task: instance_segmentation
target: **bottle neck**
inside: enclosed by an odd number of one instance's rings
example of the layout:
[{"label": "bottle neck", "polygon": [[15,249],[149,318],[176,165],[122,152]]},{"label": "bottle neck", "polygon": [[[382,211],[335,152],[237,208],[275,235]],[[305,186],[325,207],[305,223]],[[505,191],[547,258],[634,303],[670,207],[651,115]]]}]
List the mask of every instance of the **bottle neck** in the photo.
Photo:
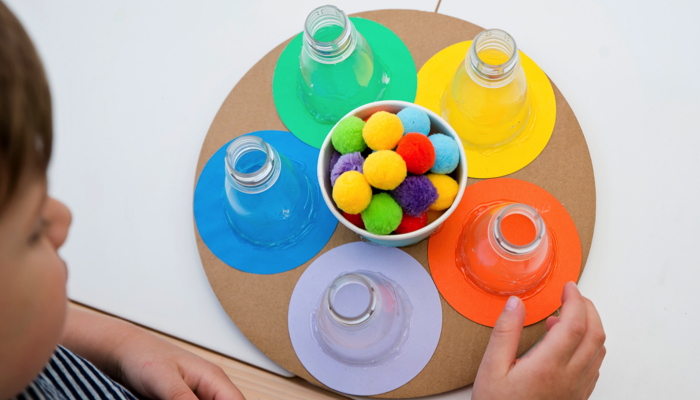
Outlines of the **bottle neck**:
[{"label": "bottle neck", "polygon": [[241,192],[251,194],[263,192],[273,185],[279,176],[281,168],[281,161],[279,155],[275,149],[258,137],[249,135],[240,137],[232,141],[227,150],[225,166],[228,180],[235,189]]},{"label": "bottle neck", "polygon": [[334,64],[345,60],[355,49],[357,42],[356,32],[355,27],[343,11],[331,5],[318,7],[309,14],[305,22],[303,36],[303,47],[313,59],[321,63],[328,64]]},{"label": "bottle neck", "polygon": [[520,58],[516,42],[509,34],[504,31],[496,29],[483,31],[476,36],[471,45],[465,60],[465,66],[467,71],[472,79],[483,86],[496,88],[504,86],[512,81],[515,77],[520,69]]},{"label": "bottle neck", "polygon": [[379,293],[378,289],[371,280],[358,273],[351,273],[337,277],[326,292],[326,304],[331,317],[338,323],[347,327],[356,327],[368,322],[375,312],[377,307]]},{"label": "bottle neck", "polygon": [[[535,209],[527,205],[517,203],[503,207],[495,214],[489,234],[490,241],[497,252],[507,258],[515,260],[523,260],[533,257],[540,249],[542,245],[546,244],[546,237],[547,233],[544,221]],[[520,222],[516,220],[515,225],[509,221],[505,221],[510,217],[520,218]],[[513,238],[514,234],[520,236],[517,242]]]}]

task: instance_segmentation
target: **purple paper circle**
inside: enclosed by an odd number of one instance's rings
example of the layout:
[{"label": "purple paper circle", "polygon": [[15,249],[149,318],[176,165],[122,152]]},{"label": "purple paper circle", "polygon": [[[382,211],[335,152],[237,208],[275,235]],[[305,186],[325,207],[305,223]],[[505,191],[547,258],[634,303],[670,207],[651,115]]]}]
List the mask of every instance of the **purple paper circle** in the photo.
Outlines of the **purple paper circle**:
[{"label": "purple paper circle", "polygon": [[[364,396],[382,394],[403,386],[421,372],[432,356],[438,344],[442,327],[442,309],[439,295],[432,279],[418,261],[400,249],[355,242],[338,247],[322,255],[310,265],[297,282],[290,301],[288,317],[288,328],[293,348],[305,368],[319,381],[330,388],[348,394]],[[313,337],[310,319],[326,289],[338,275],[360,270],[367,270],[380,273],[392,280],[402,288],[410,301],[413,308],[409,338],[404,347],[402,356],[390,362],[367,365],[351,365],[340,362],[326,354]]]}]

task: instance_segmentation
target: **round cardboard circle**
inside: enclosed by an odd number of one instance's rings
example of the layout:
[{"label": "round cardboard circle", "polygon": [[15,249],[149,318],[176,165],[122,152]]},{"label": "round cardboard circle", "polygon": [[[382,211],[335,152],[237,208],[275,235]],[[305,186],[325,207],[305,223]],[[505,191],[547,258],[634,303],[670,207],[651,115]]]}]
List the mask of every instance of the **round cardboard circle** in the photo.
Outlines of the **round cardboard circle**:
[{"label": "round cardboard circle", "polygon": [[[521,65],[525,73],[531,100],[532,114],[522,132],[509,143],[499,146],[496,151],[486,154],[468,145],[463,145],[468,161],[469,178],[493,178],[510,174],[524,167],[534,160],[546,146],[552,134],[556,117],[556,101],[552,87],[545,73],[528,57],[520,50]],[[440,51],[424,64],[418,74],[418,88],[415,102],[441,115],[440,106],[442,94],[459,67],[463,62],[472,42],[471,40],[452,45]],[[453,128],[459,133],[458,127]]]},{"label": "round cardboard circle", "polygon": [[[285,126],[300,139],[313,147],[320,148],[324,140],[334,124],[323,124],[316,121],[309,113],[299,97],[297,84],[299,69],[299,59],[303,41],[303,32],[292,39],[280,56],[275,69],[272,88],[276,109]],[[376,22],[367,19],[354,17],[351,21],[366,40],[370,46],[374,55],[380,59],[386,66],[390,73],[390,81],[385,94],[381,100],[401,100],[413,102],[416,94],[417,81],[416,66],[410,53],[400,38],[388,28]]]},{"label": "round cardboard circle", "polygon": [[[324,386],[305,369],[294,351],[287,329],[289,301],[299,277],[317,257],[342,244],[361,240],[353,233],[339,224],[330,240],[313,259],[298,268],[272,275],[249,274],[230,267],[214,256],[196,231],[196,239],[203,267],[212,288],[224,310],[235,324],[257,348],[287,370],[317,385]],[[583,268],[590,249],[595,223],[595,184],[591,160],[583,133],[572,110],[558,88],[553,84],[557,108],[557,118],[551,139],[536,161],[509,176],[536,184],[555,196],[566,208],[576,225],[581,239]],[[473,383],[492,330],[460,315],[441,297],[443,317],[441,337],[433,357],[417,376],[400,388],[374,397],[383,398],[407,398],[432,395],[456,389]],[[272,91],[272,80],[277,61],[288,41],[273,49],[253,66],[233,88],[216,115],[204,139],[194,176],[198,178],[206,162],[222,145],[242,134],[263,129],[286,130],[276,111]],[[383,10],[360,13],[361,17],[378,22],[395,32],[407,46],[419,68],[436,53],[450,45],[474,38],[483,28],[459,19],[436,13],[411,10]],[[524,328],[517,354],[525,352],[547,331],[543,321]],[[428,240],[402,249],[429,271],[428,256]],[[467,185],[478,181],[470,178]]]},{"label": "round cardboard circle", "polygon": [[[324,254],[313,262],[297,282],[290,301],[288,317],[288,327],[292,344],[304,367],[317,379],[331,388],[347,394],[366,396],[384,393],[402,386],[416,376],[430,360],[438,343],[442,326],[442,317],[440,296],[429,274],[414,258],[399,249],[359,242],[342,245]],[[340,274],[366,270],[380,273],[400,286],[411,303],[412,310],[409,336],[398,357],[387,362],[377,362],[371,365],[343,363],[329,356],[314,339],[310,317],[314,313],[325,290]]]},{"label": "round cardboard circle", "polygon": [[523,299],[526,310],[525,325],[530,325],[544,319],[561,307],[561,296],[564,286],[568,281],[577,281],[581,267],[581,245],[576,226],[564,207],[556,198],[543,189],[531,183],[511,178],[499,178],[481,181],[467,187],[462,201],[452,215],[429,240],[428,253],[432,276],[441,294],[453,308],[470,320],[486,326],[493,327],[504,307],[509,296],[501,296],[487,292],[467,280],[456,263],[455,251],[464,222],[472,211],[482,205],[495,202],[508,202],[523,203],[536,209],[553,235],[556,246],[555,264],[550,275],[539,291],[531,296]]},{"label": "round cardboard circle", "polygon": [[196,225],[201,238],[216,257],[232,267],[245,272],[260,274],[273,274],[283,272],[298,267],[316,255],[332,236],[338,222],[323,201],[316,176],[316,170],[319,151],[303,143],[288,132],[276,131],[259,131],[248,134],[259,137],[292,161],[304,166],[303,172],[317,193],[316,210],[312,223],[312,229],[293,246],[282,248],[268,248],[252,245],[238,235],[228,222],[225,211],[226,194],[223,183],[225,178],[224,165],[228,143],[222,146],[207,162],[196,185],[193,207]]}]

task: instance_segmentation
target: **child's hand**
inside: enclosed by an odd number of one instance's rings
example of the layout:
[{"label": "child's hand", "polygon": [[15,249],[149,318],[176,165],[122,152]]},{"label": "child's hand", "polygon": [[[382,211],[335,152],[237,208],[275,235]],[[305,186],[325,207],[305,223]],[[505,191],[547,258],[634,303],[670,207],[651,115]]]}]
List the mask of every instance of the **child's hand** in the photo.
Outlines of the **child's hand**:
[{"label": "child's hand", "polygon": [[180,348],[145,331],[134,332],[136,337],[124,341],[120,346],[116,348],[114,354],[118,372],[123,382],[141,395],[155,399],[182,400],[244,400],[243,396],[226,375],[222,369],[195,355]]},{"label": "child's hand", "polygon": [[61,343],[69,349],[86,358],[107,374],[119,380],[131,389],[148,398],[167,400],[243,400],[243,396],[226,375],[221,368],[154,335],[140,328],[121,320],[72,306],[69,310],[63,337]]},{"label": "child's hand", "polygon": [[511,399],[588,399],[594,388],[599,376],[599,370],[606,352],[604,345],[605,336],[601,320],[592,302],[581,295],[574,283],[568,282],[564,288],[562,298],[563,304],[560,317],[550,317],[546,324],[548,333],[540,344],[533,352],[523,359],[515,359],[518,344],[525,318],[525,307],[521,300],[516,297],[510,298],[496,324],[475,381],[472,396],[474,400]]}]

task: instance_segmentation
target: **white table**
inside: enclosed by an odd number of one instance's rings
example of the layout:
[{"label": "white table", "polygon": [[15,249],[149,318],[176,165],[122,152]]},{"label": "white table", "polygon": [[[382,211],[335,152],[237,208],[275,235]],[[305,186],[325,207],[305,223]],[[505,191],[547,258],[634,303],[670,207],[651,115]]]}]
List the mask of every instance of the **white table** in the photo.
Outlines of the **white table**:
[{"label": "white table", "polygon": [[[9,0],[9,6],[16,12],[34,40],[45,63],[53,93],[56,141],[50,176],[52,194],[68,203],[74,214],[74,224],[62,254],[70,264],[69,295],[74,300],[280,374],[289,374],[258,351],[229,320],[208,285],[196,249],[191,208],[195,165],[206,130],[230,89],[264,54],[302,29],[305,14],[322,3],[310,1],[230,1],[182,2],[122,0],[108,2]],[[694,251],[698,248],[700,216],[700,138],[694,119],[700,111],[699,5],[685,5],[679,0],[668,3],[601,1],[583,3],[532,1],[470,2],[443,0],[438,11],[489,28],[502,28],[513,35],[521,48],[545,70],[564,94],[577,116],[589,145],[596,176],[598,207],[594,241],[580,288],[598,307],[606,327],[608,353],[594,398],[692,398],[700,390],[694,382],[700,374],[700,312],[696,306],[700,275]],[[347,13],[386,8],[408,8],[433,11],[437,0],[383,1],[335,1]],[[452,399],[468,397],[468,388],[431,398]]]}]

